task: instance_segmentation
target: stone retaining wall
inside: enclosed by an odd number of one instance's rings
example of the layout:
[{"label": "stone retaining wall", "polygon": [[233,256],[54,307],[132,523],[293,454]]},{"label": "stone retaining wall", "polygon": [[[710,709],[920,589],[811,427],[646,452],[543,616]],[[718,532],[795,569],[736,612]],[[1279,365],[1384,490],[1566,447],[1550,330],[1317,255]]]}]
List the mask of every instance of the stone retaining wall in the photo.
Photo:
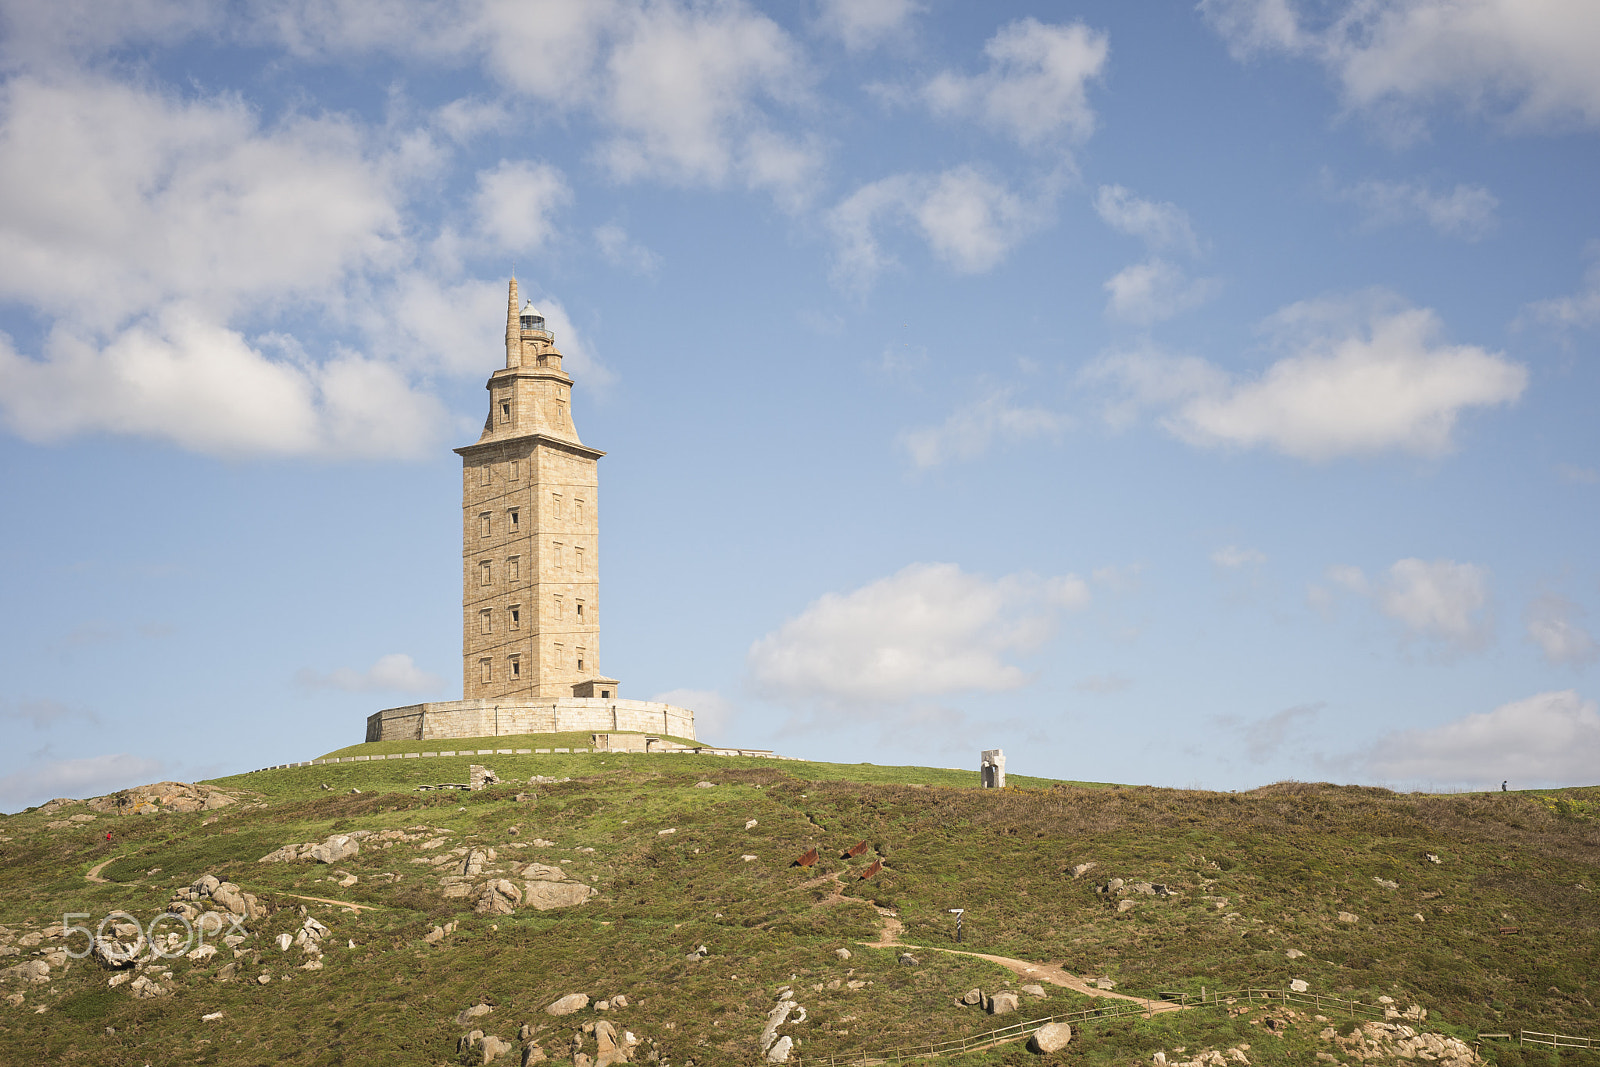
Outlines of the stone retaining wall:
[{"label": "stone retaining wall", "polygon": [[478,699],[447,702],[433,702],[382,710],[368,717],[365,741],[424,740],[580,731],[655,733],[695,739],[694,713],[688,709],[660,702],[596,698],[564,698],[557,701],[533,704]]}]

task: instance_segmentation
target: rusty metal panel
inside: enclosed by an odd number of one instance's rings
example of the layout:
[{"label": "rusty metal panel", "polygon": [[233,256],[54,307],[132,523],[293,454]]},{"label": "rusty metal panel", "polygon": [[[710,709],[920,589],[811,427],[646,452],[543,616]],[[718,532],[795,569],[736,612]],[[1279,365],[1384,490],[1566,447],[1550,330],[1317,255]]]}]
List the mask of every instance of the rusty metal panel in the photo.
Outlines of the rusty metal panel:
[{"label": "rusty metal panel", "polygon": [[814,847],[807,852],[800,856],[793,862],[792,866],[796,866],[809,868],[817,862],[818,856],[818,850]]},{"label": "rusty metal panel", "polygon": [[881,871],[883,866],[881,859],[876,859],[871,865],[866,868],[860,876],[862,880],[869,879]]},{"label": "rusty metal panel", "polygon": [[868,850],[868,843],[865,839],[847,849],[843,854],[843,858],[854,858],[860,856]]}]

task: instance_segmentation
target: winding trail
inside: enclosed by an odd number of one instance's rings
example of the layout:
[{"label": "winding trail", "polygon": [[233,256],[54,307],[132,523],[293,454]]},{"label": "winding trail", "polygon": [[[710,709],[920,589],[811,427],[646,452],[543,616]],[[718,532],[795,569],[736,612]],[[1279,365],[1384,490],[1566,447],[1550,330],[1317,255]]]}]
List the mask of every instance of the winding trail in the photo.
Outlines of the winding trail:
[{"label": "winding trail", "polygon": [[353,903],[353,902],[289,893],[282,893],[278,894],[297,899],[328,904],[357,911],[370,910],[379,910],[379,906]]},{"label": "winding trail", "polygon": [[102,884],[108,884],[109,880],[101,876],[100,872],[114,861],[118,857],[114,857],[103,861],[91,868],[85,875],[86,880],[91,883]]},{"label": "winding trail", "polygon": [[939,947],[907,945],[898,939],[905,928],[893,910],[872,905],[883,921],[879,938],[872,942],[857,942],[864,947],[883,948],[899,947],[973,957],[997,964],[1028,980],[1047,982],[1091,997],[1132,1002],[1141,1006],[1148,1015],[1185,1010],[1183,1006],[1172,1002],[1143,998],[1096,988],[1083,979],[1055,966],[991,954]]}]

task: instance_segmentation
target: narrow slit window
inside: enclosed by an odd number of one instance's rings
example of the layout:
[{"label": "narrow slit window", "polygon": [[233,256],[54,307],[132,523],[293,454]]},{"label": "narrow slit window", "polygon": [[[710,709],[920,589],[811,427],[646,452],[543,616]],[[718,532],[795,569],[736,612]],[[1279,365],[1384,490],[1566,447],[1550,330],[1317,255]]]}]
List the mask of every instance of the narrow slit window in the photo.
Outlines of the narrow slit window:
[{"label": "narrow slit window", "polygon": [[584,563],[585,561],[585,553],[582,547],[575,548],[576,560],[576,573],[581,575],[585,573]]},{"label": "narrow slit window", "polygon": [[479,567],[480,571],[480,586],[490,586],[492,583],[492,566],[491,561],[480,561]]},{"label": "narrow slit window", "polygon": [[510,674],[513,679],[520,678],[521,674],[520,669],[520,659],[514,656],[509,659],[510,669]]},{"label": "narrow slit window", "polygon": [[520,581],[520,557],[515,556],[507,558],[508,582],[516,582]]},{"label": "narrow slit window", "polygon": [[576,603],[576,615],[579,621],[582,621],[585,617],[585,605],[581,600]]},{"label": "narrow slit window", "polygon": [[576,523],[581,526],[584,522],[585,510],[585,502],[581,499],[575,499],[575,513],[574,518]]},{"label": "narrow slit window", "polygon": [[513,630],[520,630],[520,605],[512,605],[509,609],[509,628]]},{"label": "narrow slit window", "polygon": [[555,571],[560,572],[563,568],[563,544],[555,541],[552,545],[552,561]]},{"label": "narrow slit window", "polygon": [[491,517],[490,513],[484,513],[479,516],[480,533],[480,537],[487,537],[491,536]]},{"label": "narrow slit window", "polygon": [[558,492],[552,495],[551,503],[552,509],[552,518],[558,520],[561,518],[562,510],[562,496]]},{"label": "narrow slit window", "polygon": [[487,463],[481,465],[479,469],[480,479],[480,485],[488,486],[491,481],[491,465]]},{"label": "narrow slit window", "polygon": [[514,508],[508,510],[509,525],[513,534],[519,530],[519,510]]},{"label": "narrow slit window", "polygon": [[520,466],[519,461],[514,459],[510,463],[509,475],[511,481],[519,480],[520,476]]},{"label": "narrow slit window", "polygon": [[492,679],[492,661],[489,659],[482,659],[479,661],[480,673],[480,681],[483,683],[489,683]]},{"label": "narrow slit window", "polygon": [[490,634],[492,631],[492,611],[487,609],[480,612],[480,634]]},{"label": "narrow slit window", "polygon": [[554,616],[557,622],[564,620],[564,603],[563,598],[559,595],[554,596]]},{"label": "narrow slit window", "polygon": [[500,419],[501,423],[509,423],[511,419],[511,405],[509,401],[501,401],[500,406]]}]

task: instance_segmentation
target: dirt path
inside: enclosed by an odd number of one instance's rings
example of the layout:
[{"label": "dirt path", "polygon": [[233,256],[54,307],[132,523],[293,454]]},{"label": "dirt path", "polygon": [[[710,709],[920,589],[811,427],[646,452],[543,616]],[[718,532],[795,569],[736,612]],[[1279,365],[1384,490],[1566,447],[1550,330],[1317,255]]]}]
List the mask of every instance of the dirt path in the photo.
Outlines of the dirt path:
[{"label": "dirt path", "polygon": [[379,910],[379,906],[366,905],[326,898],[287,893],[281,893],[281,895],[303,900],[328,904],[359,911],[366,910]]},{"label": "dirt path", "polygon": [[879,938],[873,942],[861,942],[862,946],[880,948],[898,947],[927,951],[935,951],[978,958],[1000,965],[1027,980],[1045,982],[1072,990],[1091,997],[1132,1002],[1138,1004],[1151,1014],[1183,1010],[1181,1005],[1098,989],[1083,979],[1055,966],[991,954],[938,947],[906,945],[898,939],[904,928],[903,924],[891,909],[876,908],[884,922]]},{"label": "dirt path", "polygon": [[114,861],[115,857],[111,859],[107,859],[96,865],[87,872],[85,876],[87,881],[91,883],[102,884],[108,884],[108,879],[101,877],[100,872]]}]

